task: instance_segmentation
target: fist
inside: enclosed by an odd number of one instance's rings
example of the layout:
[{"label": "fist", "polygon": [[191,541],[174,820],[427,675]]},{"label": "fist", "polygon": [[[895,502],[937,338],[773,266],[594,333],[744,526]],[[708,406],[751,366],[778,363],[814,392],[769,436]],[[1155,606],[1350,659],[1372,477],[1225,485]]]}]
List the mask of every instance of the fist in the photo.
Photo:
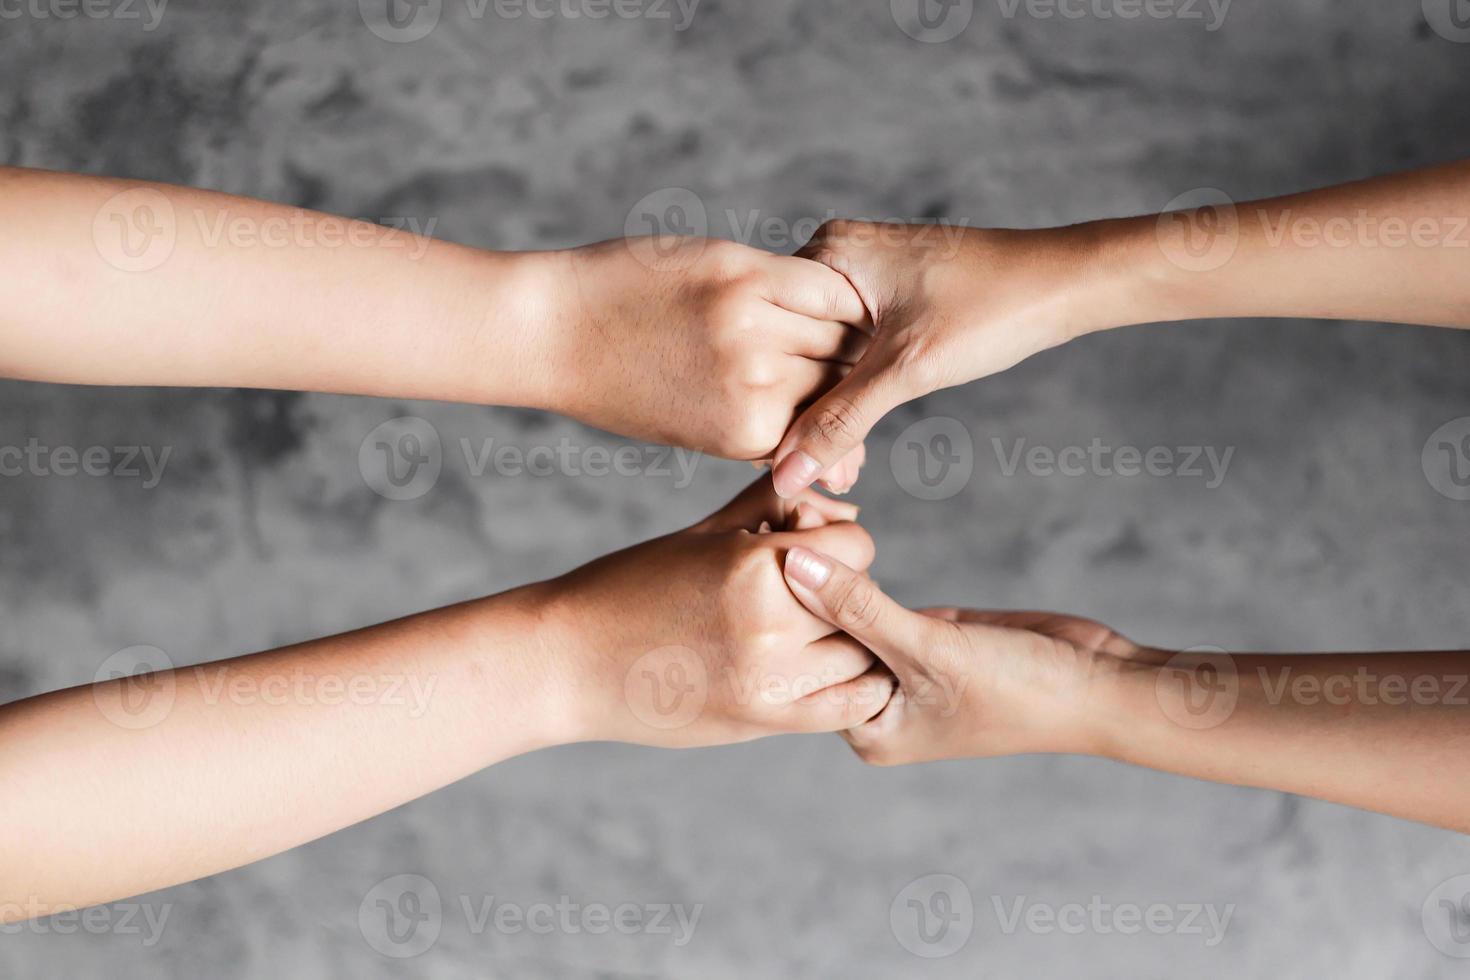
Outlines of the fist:
[{"label": "fist", "polygon": [[840,380],[865,347],[867,336],[850,325],[865,320],[864,306],[844,276],[815,261],[775,255],[730,242],[697,238],[650,238],[611,241],[562,253],[566,266],[558,278],[563,314],[563,411],[586,422],[627,435],[737,459],[768,460],[799,410]]},{"label": "fist", "polygon": [[733,743],[779,733],[838,731],[864,723],[886,705],[894,682],[862,645],[804,609],[784,583],[782,556],[798,542],[826,549],[858,567],[867,567],[874,555],[871,538],[851,520],[856,508],[809,493],[792,502],[779,500],[765,477],[725,508],[694,527],[607,557],[547,585],[556,593],[549,621],[555,660],[565,665],[578,738],[677,747]]}]

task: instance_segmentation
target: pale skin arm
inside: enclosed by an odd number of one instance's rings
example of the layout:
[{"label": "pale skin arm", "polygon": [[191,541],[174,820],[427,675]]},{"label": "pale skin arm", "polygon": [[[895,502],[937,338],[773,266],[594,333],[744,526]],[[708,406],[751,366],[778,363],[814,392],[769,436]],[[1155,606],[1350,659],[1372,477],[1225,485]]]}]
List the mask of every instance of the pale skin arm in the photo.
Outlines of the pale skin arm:
[{"label": "pale skin arm", "polygon": [[[520,406],[558,412],[610,431],[733,458],[767,460],[798,410],[841,377],[865,339],[846,324],[863,320],[863,305],[846,279],[819,263],[707,239],[623,239],[559,252],[489,252],[360,221],[214,192],[167,185],[0,167],[0,262],[6,270],[6,304],[0,315],[0,376],[65,383],[264,388]],[[844,490],[856,480],[860,451],[831,473],[826,485]]]},{"label": "pale skin arm", "polygon": [[1470,327],[1470,161],[1264,201],[1039,230],[1009,230],[829,222],[801,252],[845,274],[869,310],[872,343],[847,378],[807,409],[787,433],[776,453],[777,491],[792,494],[823,474],[894,407],[933,391],[982,378],[1077,336],[1133,324],[1233,317],[1344,319]]},{"label": "pale skin arm", "polygon": [[[692,528],[610,556],[556,580],[339,636],[231,660],[71,688],[0,707],[0,922],[43,916],[176,884],[258,860],[390,809],[511,756],[558,744],[601,739],[667,747],[728,744],[774,734],[841,730],[870,718],[888,702],[893,682],[864,648],[800,607],[783,582],[779,555],[801,540],[865,567],[874,551],[851,506],[809,494],[794,508],[776,499],[764,479],[721,511]],[[707,681],[680,700],[692,677]],[[682,686],[664,691],[665,671]]]},{"label": "pale skin arm", "polygon": [[1470,833],[1470,652],[1294,655],[1227,654],[1222,651],[1176,653],[1139,646],[1100,624],[1074,617],[1043,613],[956,610],[909,611],[883,593],[868,577],[831,557],[796,547],[786,558],[787,581],[807,608],[861,641],[893,671],[900,686],[879,716],[843,734],[862,758],[879,765],[1025,753],[1070,753],[1100,756],[1200,779],[1296,793]]}]

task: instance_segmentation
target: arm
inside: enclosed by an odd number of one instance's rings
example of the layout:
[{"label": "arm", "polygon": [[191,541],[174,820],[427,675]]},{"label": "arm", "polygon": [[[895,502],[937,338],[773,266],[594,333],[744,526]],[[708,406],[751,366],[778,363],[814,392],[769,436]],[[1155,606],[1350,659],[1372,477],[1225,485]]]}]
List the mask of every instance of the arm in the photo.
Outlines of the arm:
[{"label": "arm", "polygon": [[864,317],[860,300],[842,277],[817,263],[706,239],[628,239],[562,252],[493,253],[368,223],[204,190],[0,167],[0,260],[7,272],[6,308],[0,316],[0,375],[36,380],[94,384],[256,387],[512,405],[556,411],[625,435],[741,458],[767,458],[800,405],[837,380],[854,333],[842,323]]},{"label": "arm", "polygon": [[[810,495],[798,511],[780,504],[765,481],[696,527],[600,560],[558,580],[343,635],[251,656],[53,692],[0,708],[0,922],[43,915],[164,887],[261,859],[392,808],[503,759],[546,746],[595,739],[674,747],[730,743],[782,732],[839,730],[871,717],[892,693],[887,674],[870,674],[871,654],[798,606],[782,581],[778,555],[795,541],[808,541],[866,567],[873,547],[847,505]],[[764,521],[791,531],[751,535]]]},{"label": "arm", "polygon": [[1160,215],[1028,231],[838,222],[827,224],[801,253],[839,270],[853,283],[870,313],[873,342],[848,377],[807,410],[786,435],[777,451],[776,485],[783,494],[804,488],[867,434],[890,409],[929,392],[986,376],[1080,335],[1131,324],[1224,317],[1312,317],[1470,327],[1470,161],[1239,206],[1220,196],[1215,206]]},{"label": "arm", "polygon": [[859,639],[893,671],[900,687],[882,713],[844,735],[865,760],[884,765],[951,758],[1042,752],[1093,754],[1196,778],[1294,792],[1470,833],[1470,652],[1343,655],[1230,655],[1220,651],[1169,652],[1140,647],[1098,623],[1054,614],[936,610],[914,613],[883,594],[868,577],[833,558],[797,548],[786,558],[787,579],[806,608]]}]

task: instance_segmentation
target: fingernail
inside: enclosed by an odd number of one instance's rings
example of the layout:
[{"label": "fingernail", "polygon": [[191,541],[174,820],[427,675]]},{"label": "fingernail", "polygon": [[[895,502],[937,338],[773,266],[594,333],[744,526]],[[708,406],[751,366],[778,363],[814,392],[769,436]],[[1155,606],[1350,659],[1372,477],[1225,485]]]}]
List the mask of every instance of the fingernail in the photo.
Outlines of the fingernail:
[{"label": "fingernail", "polygon": [[785,564],[786,573],[793,581],[810,589],[820,589],[830,577],[832,567],[817,554],[805,548],[795,547],[788,552]]},{"label": "fingernail", "polygon": [[788,498],[793,496],[809,486],[821,472],[821,466],[818,461],[798,449],[789,454],[776,468],[773,475],[774,488],[779,497]]}]

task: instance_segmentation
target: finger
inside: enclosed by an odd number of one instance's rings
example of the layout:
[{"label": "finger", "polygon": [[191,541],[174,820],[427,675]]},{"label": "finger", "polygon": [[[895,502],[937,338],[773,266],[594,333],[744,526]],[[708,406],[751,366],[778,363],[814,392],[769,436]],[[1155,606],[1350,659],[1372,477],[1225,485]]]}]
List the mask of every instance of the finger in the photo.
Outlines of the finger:
[{"label": "finger", "polygon": [[875,555],[875,548],[871,537],[866,530],[856,523],[833,523],[814,529],[776,535],[770,542],[778,548],[809,551],[832,556],[848,567],[864,570],[870,567]]},{"label": "finger", "polygon": [[856,506],[827,497],[812,489],[790,499],[783,499],[775,494],[769,478],[763,475],[724,506],[696,526],[704,530],[715,531],[743,529],[753,531],[763,522],[767,522],[774,528],[786,528],[797,505],[802,504],[813,510],[823,518],[823,523],[855,521],[859,511]]},{"label": "finger", "polygon": [[806,258],[771,256],[766,266],[766,298],[782,308],[814,319],[835,321],[871,329],[868,312],[856,290],[845,276],[823,264]]},{"label": "finger", "polygon": [[897,681],[887,669],[877,665],[854,679],[804,697],[790,706],[789,717],[792,730],[807,733],[840,732],[865,726],[872,718],[886,713],[885,709],[895,695]]},{"label": "finger", "polygon": [[796,699],[848,682],[862,675],[879,663],[874,655],[858,641],[846,634],[836,633],[816,639],[797,652],[790,666],[789,676],[794,679],[793,690]]},{"label": "finger", "polygon": [[778,306],[767,306],[763,315],[764,325],[779,348],[786,353],[815,360],[854,365],[867,349],[870,339],[868,335],[846,324],[837,321],[818,319],[792,312]]},{"label": "finger", "polygon": [[915,658],[911,651],[922,651],[933,631],[940,628],[935,620],[910,611],[883,593],[867,575],[855,570],[831,554],[797,545],[787,553],[784,565],[786,580],[793,593],[812,614],[859,640],[897,672]]},{"label": "finger", "polygon": [[835,493],[846,494],[855,486],[866,459],[865,445],[861,445],[847,454],[818,481],[819,485]]},{"label": "finger", "polygon": [[889,369],[888,358],[876,358],[871,350],[848,374],[797,419],[776,451],[773,479],[778,494],[786,498],[808,486],[864,441],[874,425],[896,406],[921,393],[911,391],[900,381],[898,372]]},{"label": "finger", "polygon": [[887,702],[877,713],[860,723],[840,732],[846,742],[866,763],[878,765],[889,765],[904,761],[900,756],[899,734],[906,695],[901,686],[896,686]]}]

